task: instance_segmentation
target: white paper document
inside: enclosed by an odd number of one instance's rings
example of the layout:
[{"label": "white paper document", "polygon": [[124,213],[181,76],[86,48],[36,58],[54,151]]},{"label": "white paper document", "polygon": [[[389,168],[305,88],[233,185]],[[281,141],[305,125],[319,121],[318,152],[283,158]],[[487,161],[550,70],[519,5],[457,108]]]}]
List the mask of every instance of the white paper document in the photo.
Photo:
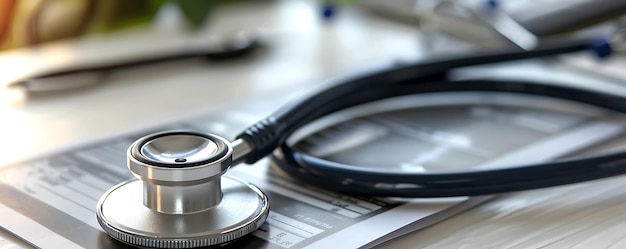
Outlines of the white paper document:
[{"label": "white paper document", "polygon": [[[30,244],[44,248],[117,248],[126,246],[110,238],[103,232],[96,220],[95,209],[100,196],[111,187],[132,177],[126,166],[126,150],[135,139],[155,131],[176,129],[211,131],[230,138],[243,128],[260,118],[254,108],[262,108],[257,105],[250,108],[242,108],[226,113],[208,113],[188,119],[106,140],[54,155],[0,168],[0,227]],[[228,245],[233,248],[369,248],[401,235],[424,228],[488,200],[489,196],[473,197],[418,199],[407,200],[345,195],[302,184],[278,171],[267,158],[253,165],[234,166],[227,174],[255,184],[269,196],[271,209],[267,222],[257,231]],[[502,110],[481,105],[463,105],[458,109],[446,109],[438,111],[441,115],[413,122],[413,116],[399,114],[393,118],[370,118],[358,121],[360,125],[375,126],[385,130],[386,139],[402,142],[408,130],[417,135],[406,141],[423,147],[427,145],[434,149],[425,151],[441,156],[449,163],[461,158],[485,167],[518,163],[525,158],[531,158],[540,150],[542,155],[538,160],[547,160],[568,154],[624,131],[623,123],[582,117],[574,115],[546,116],[543,112]],[[498,134],[491,126],[496,123],[507,126],[503,133],[518,132],[516,143],[501,141],[494,137],[492,143],[476,142],[470,148],[452,144],[462,136],[466,138]],[[445,120],[446,112],[470,119],[462,126],[450,127],[458,123]],[[411,157],[426,166],[438,164],[429,157],[421,155]],[[327,155],[338,160],[344,160],[336,155]],[[437,122],[448,122],[438,126]],[[506,115],[500,111],[508,111]]]}]

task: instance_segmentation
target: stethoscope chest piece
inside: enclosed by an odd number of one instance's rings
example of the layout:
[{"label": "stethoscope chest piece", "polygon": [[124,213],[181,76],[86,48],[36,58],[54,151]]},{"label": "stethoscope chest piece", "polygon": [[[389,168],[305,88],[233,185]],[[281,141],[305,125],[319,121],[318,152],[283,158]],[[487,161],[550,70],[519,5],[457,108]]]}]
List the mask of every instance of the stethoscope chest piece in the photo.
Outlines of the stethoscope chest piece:
[{"label": "stethoscope chest piece", "polygon": [[173,248],[186,248],[212,246],[227,243],[255,231],[263,224],[269,211],[269,203],[265,194],[253,185],[228,176],[222,176],[231,164],[233,150],[224,139],[213,135],[193,132],[173,131],[146,136],[136,141],[128,150],[128,168],[139,179],[128,181],[116,186],[103,195],[98,204],[97,213],[98,222],[111,237],[128,244],[144,247]]}]

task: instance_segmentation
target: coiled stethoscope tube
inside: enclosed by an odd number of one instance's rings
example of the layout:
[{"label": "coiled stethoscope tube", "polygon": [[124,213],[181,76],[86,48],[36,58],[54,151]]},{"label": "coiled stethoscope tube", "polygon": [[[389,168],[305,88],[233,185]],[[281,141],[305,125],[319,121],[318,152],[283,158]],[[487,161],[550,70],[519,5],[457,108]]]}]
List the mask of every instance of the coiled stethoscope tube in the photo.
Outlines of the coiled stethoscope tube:
[{"label": "coiled stethoscope tube", "polygon": [[[369,171],[359,167],[329,161],[300,152],[284,142],[298,128],[316,119],[333,112],[360,104],[382,99],[404,95],[435,92],[472,91],[507,92],[546,96],[576,101],[601,107],[621,113],[626,113],[626,98],[612,94],[541,83],[487,80],[477,81],[450,81],[445,79],[445,74],[450,70],[458,67],[537,57],[600,48],[599,53],[605,55],[611,50],[602,43],[579,42],[555,47],[551,47],[525,52],[504,53],[470,57],[413,65],[391,70],[387,70],[350,80],[315,94],[285,109],[254,125],[239,136],[252,145],[258,153],[249,153],[247,163],[251,163],[278,148],[272,157],[278,166],[296,178],[314,185],[321,183],[321,187],[348,193],[381,196],[408,197],[443,197],[491,194],[561,185],[612,176],[626,173],[626,152],[622,152],[592,157],[565,160],[547,163],[468,172],[448,173],[388,173],[377,171]],[[399,189],[392,186],[403,186]]]},{"label": "coiled stethoscope tube", "polygon": [[[626,152],[620,152],[598,156],[527,165],[513,165],[496,169],[449,173],[402,173],[374,171],[322,159],[300,151],[286,143],[282,143],[272,157],[277,166],[294,177],[310,184],[319,184],[323,182],[323,188],[355,194],[379,196],[408,197],[441,197],[483,195],[547,187],[597,179],[626,173]],[[423,83],[410,87],[399,87],[395,93],[412,94],[459,91],[512,92],[553,97],[581,102],[605,108],[622,113],[626,112],[626,98],[613,95],[570,88],[529,82],[489,81],[477,81],[435,82]],[[372,91],[386,91],[375,87]]]},{"label": "coiled stethoscope tube", "polygon": [[626,152],[583,158],[505,168],[453,173],[386,173],[328,161],[308,155],[291,147],[286,141],[294,131],[306,124],[331,113],[360,104],[393,97],[423,93],[471,91],[508,92],[547,96],[586,103],[622,113],[626,113],[626,98],[612,94],[539,83],[486,80],[478,81],[451,81],[446,79],[446,73],[454,68],[561,54],[592,49],[600,55],[611,53],[607,43],[574,42],[570,44],[521,52],[500,53],[423,63],[375,72],[344,81],[327,88],[282,109],[245,130],[232,142],[211,134],[182,131],[163,132],[147,136],[134,143],[128,151],[128,167],[138,179],[118,185],[105,194],[99,202],[97,212],[98,221],[110,236],[125,243],[141,246],[182,248],[218,245],[237,239],[253,231],[263,223],[269,211],[267,197],[255,186],[223,175],[230,166],[243,162],[251,164],[273,152],[272,159],[284,171],[302,181],[325,188],[355,194],[398,197],[440,197],[490,194],[567,184],[626,173]]}]

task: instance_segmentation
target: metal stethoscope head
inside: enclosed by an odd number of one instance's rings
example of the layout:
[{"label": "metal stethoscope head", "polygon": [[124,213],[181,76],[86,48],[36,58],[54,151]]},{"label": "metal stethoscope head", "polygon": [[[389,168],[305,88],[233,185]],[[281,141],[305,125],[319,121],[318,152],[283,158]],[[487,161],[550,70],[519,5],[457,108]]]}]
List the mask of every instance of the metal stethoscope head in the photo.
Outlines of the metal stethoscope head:
[{"label": "metal stethoscope head", "polygon": [[269,211],[269,203],[265,194],[256,187],[243,181],[223,175],[237,158],[248,149],[245,143],[237,141],[231,144],[223,138],[210,134],[182,131],[171,131],[149,135],[136,141],[128,150],[128,168],[137,179],[121,183],[105,193],[98,203],[97,212],[98,222],[110,236],[122,242],[136,246],[167,248],[185,248],[211,246],[227,243],[255,231],[264,223]]}]

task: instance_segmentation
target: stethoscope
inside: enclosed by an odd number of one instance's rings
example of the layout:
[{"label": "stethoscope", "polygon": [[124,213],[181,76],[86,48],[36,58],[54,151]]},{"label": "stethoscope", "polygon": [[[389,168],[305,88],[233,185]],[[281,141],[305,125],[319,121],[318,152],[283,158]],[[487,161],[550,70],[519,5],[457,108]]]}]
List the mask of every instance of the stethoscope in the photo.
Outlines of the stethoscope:
[{"label": "stethoscope", "polygon": [[232,166],[242,162],[251,164],[271,154],[272,161],[286,173],[303,182],[331,190],[362,195],[400,197],[440,197],[482,195],[547,187],[596,179],[626,173],[626,152],[504,168],[475,170],[466,172],[412,173],[385,172],[330,161],[312,156],[295,148],[285,141],[302,126],[334,112],[365,103],[400,96],[442,92],[503,92],[545,96],[584,103],[622,113],[626,112],[626,98],[609,93],[591,91],[555,85],[518,81],[486,80],[448,80],[445,75],[454,68],[561,54],[591,49],[601,56],[611,54],[609,43],[601,42],[577,42],[527,51],[490,54],[429,62],[381,70],[342,81],[287,106],[245,130],[233,142],[215,135],[190,131],[167,131],[146,136],[133,143],[128,150],[128,168],[137,179],[117,185],[103,195],[97,206],[97,218],[104,230],[115,239],[134,246],[183,248],[222,245],[257,230],[265,220],[269,211],[268,199],[262,191],[253,185],[224,174]]}]

